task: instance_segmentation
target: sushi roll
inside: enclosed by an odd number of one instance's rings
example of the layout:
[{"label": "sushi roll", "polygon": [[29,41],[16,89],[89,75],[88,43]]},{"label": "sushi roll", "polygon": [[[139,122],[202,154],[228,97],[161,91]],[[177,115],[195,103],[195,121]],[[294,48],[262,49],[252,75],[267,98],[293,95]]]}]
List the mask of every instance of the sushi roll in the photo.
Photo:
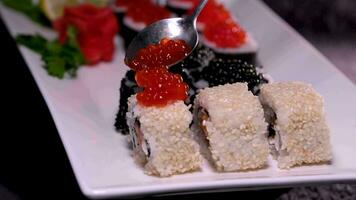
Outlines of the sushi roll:
[{"label": "sushi roll", "polygon": [[170,67],[170,69],[175,70],[173,69],[183,68],[189,71],[200,71],[205,67],[209,65],[211,61],[215,58],[215,56],[214,52],[210,49],[206,47],[201,43],[198,43],[198,44],[191,54],[184,59],[180,62]]},{"label": "sushi roll", "polygon": [[174,65],[169,68],[169,71],[180,74],[185,82],[189,85],[189,97],[187,100],[187,104],[192,104],[195,96],[196,94],[197,89],[202,88],[209,87],[208,83],[204,80],[202,80],[198,77],[193,77],[193,73],[198,75],[197,72],[199,72],[203,70],[203,68],[207,67],[209,64],[215,57],[214,53],[208,48],[207,48],[203,45],[199,43],[192,53],[187,57],[180,62]]},{"label": "sushi roll", "polygon": [[287,169],[293,166],[305,164],[310,164],[330,161],[332,157],[331,153],[331,149],[329,131],[324,114],[323,99],[310,85],[300,82],[285,82],[281,83],[266,84],[262,86],[259,98],[265,110],[265,118],[270,125],[271,135],[270,142],[272,150],[272,154],[278,162],[278,167],[282,169]]},{"label": "sushi roll", "polygon": [[183,78],[184,81],[188,84],[190,89],[188,103],[193,103],[196,94],[198,89],[202,89],[206,87],[211,87],[221,85],[228,83],[247,82],[249,90],[255,94],[259,94],[259,87],[263,84],[269,82],[268,75],[262,72],[262,69],[240,59],[228,59],[216,58],[215,53],[209,48],[199,43],[195,50],[185,59],[175,65],[171,66],[169,70],[175,73],[179,73]]},{"label": "sushi roll", "polygon": [[[253,92],[256,96],[259,92],[259,89],[261,85],[269,82],[268,76],[260,71],[261,70],[253,65],[241,60],[235,59],[227,59],[215,58],[214,54],[210,54],[211,50],[207,50],[203,47],[198,55],[191,54],[192,58],[187,58],[180,63],[174,66],[172,66],[170,70],[175,70],[173,71],[182,75],[184,81],[189,85],[190,89],[190,103],[193,100],[198,89],[202,89],[206,87],[212,87],[229,83],[246,82],[249,90]],[[208,62],[200,62],[200,60],[211,60]]]},{"label": "sushi roll", "polygon": [[147,26],[159,20],[172,17],[173,16],[168,10],[163,7],[156,5],[150,0],[135,0],[135,4],[132,4],[132,6],[129,6],[123,19],[122,29],[121,33],[125,43],[125,47],[126,49],[132,40],[137,34],[139,32]]},{"label": "sushi roll", "polygon": [[135,3],[136,0],[114,0],[112,1],[111,2],[111,6],[117,17],[120,25],[123,23],[123,18],[125,14],[128,9],[128,7],[134,3]]},{"label": "sushi roll", "polygon": [[187,172],[198,170],[200,167],[202,160],[199,150],[199,146],[192,137],[189,127],[192,119],[192,115],[189,111],[189,107],[185,105],[183,101],[177,101],[162,107],[149,107],[143,106],[137,103],[136,95],[133,95],[128,101],[127,123],[130,129],[130,133],[132,140],[134,157],[137,162],[143,165],[146,174],[164,177]]},{"label": "sushi roll", "polygon": [[[211,49],[215,54],[217,58],[228,59],[239,59],[256,65],[256,56],[258,49],[258,45],[255,39],[239,25],[238,20],[225,8],[223,4],[217,1],[213,0],[209,0],[207,4],[199,16],[197,22],[197,26],[201,34],[200,37],[200,41],[207,47]],[[193,13],[193,9],[188,12]]]},{"label": "sushi roll", "polygon": [[167,9],[176,14],[177,16],[181,16],[187,13],[187,11],[192,9],[198,2],[199,4],[199,0],[167,0],[166,7],[167,5]]},{"label": "sushi roll", "polygon": [[261,168],[266,165],[269,152],[267,138],[267,124],[264,119],[264,115],[262,107],[257,97],[252,94],[248,89],[246,83],[237,83],[218,86],[201,90],[195,99],[194,110],[195,117],[194,121],[198,126],[201,133],[207,140],[212,159],[215,166],[218,171],[234,171],[249,170]]},{"label": "sushi roll", "polygon": [[128,108],[127,101],[129,97],[136,93],[140,91],[140,89],[135,80],[135,73],[133,70],[129,70],[121,81],[120,90],[120,94],[119,107],[118,112],[117,112],[114,126],[115,126],[116,130],[120,132],[125,135],[129,134],[129,130],[126,121],[126,114],[128,110]]},{"label": "sushi roll", "polygon": [[[213,27],[216,22],[223,21],[230,18],[231,17],[229,11],[225,9],[224,5],[219,2],[216,0],[209,0],[204,7],[197,19],[197,27],[198,31],[201,31],[205,29],[205,27],[212,25]],[[186,14],[189,15],[193,14],[197,5],[198,5],[200,1],[198,0],[184,0],[187,1],[193,2],[193,7],[189,10],[188,10]]]},{"label": "sushi roll", "polygon": [[268,83],[268,81],[265,77],[265,75],[259,72],[255,66],[244,61],[237,59],[228,59],[216,58],[209,62],[208,66],[204,67],[201,71],[192,71],[190,72],[195,82],[200,84],[196,86],[205,85],[211,87],[221,85],[228,83],[244,82],[248,84],[248,89],[254,93],[258,95],[260,86],[265,83]]},{"label": "sushi roll", "polygon": [[201,35],[200,41],[214,52],[216,57],[227,60],[235,59],[239,59],[256,65],[256,57],[258,50],[258,45],[256,41],[251,34],[247,33],[241,26],[232,20],[222,22],[218,22],[213,26],[206,26]]}]

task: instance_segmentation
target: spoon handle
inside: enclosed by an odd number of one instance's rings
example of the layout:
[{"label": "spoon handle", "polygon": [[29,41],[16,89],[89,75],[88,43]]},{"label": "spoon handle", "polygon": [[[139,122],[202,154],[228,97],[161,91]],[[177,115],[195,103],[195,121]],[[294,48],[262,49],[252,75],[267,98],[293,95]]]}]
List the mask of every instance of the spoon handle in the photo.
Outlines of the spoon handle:
[{"label": "spoon handle", "polygon": [[188,17],[193,23],[195,26],[197,18],[205,6],[208,1],[209,0],[201,0],[198,5],[195,9],[193,13],[193,14]]}]

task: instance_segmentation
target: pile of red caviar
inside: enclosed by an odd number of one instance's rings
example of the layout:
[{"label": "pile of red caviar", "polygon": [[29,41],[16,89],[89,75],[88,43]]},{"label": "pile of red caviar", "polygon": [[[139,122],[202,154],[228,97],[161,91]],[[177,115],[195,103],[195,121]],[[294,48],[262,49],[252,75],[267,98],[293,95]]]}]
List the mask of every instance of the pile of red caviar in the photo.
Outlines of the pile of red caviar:
[{"label": "pile of red caviar", "polygon": [[[240,26],[233,18],[227,9],[220,3],[215,0],[209,0],[207,4],[202,11],[198,18],[198,23],[200,23],[200,27],[204,29],[202,31],[204,38],[213,43],[218,47],[227,48],[236,48],[240,46],[245,42],[246,38],[246,34],[244,30]],[[192,13],[199,1],[191,0],[195,6],[187,13]]]},{"label": "pile of red caviar", "polygon": [[127,13],[126,11],[126,16],[130,17],[133,21],[140,23],[144,23],[147,25],[159,20],[171,17],[171,13],[165,8],[155,4],[150,0],[137,0],[132,3],[133,6],[128,6]]},{"label": "pile of red caviar", "polygon": [[146,106],[166,106],[169,102],[173,102],[178,100],[182,100],[184,101],[187,97],[187,93],[188,87],[186,83],[184,83],[182,77],[178,74],[174,74],[168,71],[168,69],[164,67],[157,67],[153,68],[150,68],[139,71],[136,74],[136,80],[138,85],[144,88],[144,91],[137,94],[137,99],[140,104]]},{"label": "pile of red caviar", "polygon": [[128,66],[136,71],[152,67],[163,66],[168,66],[186,57],[188,52],[190,51],[190,47],[182,40],[170,40],[164,37],[158,44],[150,45],[143,49],[139,50],[134,59],[130,61],[125,61]]},{"label": "pile of red caviar", "polygon": [[140,104],[146,106],[164,106],[171,102],[179,100],[185,100],[187,97],[188,85],[184,83],[182,78],[179,74],[175,74],[168,71],[168,66],[184,58],[190,50],[190,48],[183,40],[175,40],[163,39],[157,44],[153,44],[141,49],[133,59],[129,61],[125,61],[129,67],[136,71],[135,79],[138,85],[144,89],[144,91],[137,94],[137,99]]}]

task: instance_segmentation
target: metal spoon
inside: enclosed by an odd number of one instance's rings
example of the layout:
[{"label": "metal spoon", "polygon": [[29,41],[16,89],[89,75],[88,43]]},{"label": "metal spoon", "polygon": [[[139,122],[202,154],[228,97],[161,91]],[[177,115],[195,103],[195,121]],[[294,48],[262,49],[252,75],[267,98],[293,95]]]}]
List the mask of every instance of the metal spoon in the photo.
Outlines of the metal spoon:
[{"label": "metal spoon", "polygon": [[170,39],[175,40],[179,39],[185,41],[187,45],[189,45],[191,51],[187,53],[189,55],[194,49],[197,46],[199,38],[198,33],[196,28],[196,24],[197,18],[200,13],[208,1],[209,0],[201,0],[197,7],[194,11],[193,14],[184,18],[172,18],[160,20],[148,26],[138,33],[136,37],[132,40],[126,51],[125,61],[129,61],[133,59],[139,50],[146,47],[151,44],[157,44],[161,39],[166,38]]}]

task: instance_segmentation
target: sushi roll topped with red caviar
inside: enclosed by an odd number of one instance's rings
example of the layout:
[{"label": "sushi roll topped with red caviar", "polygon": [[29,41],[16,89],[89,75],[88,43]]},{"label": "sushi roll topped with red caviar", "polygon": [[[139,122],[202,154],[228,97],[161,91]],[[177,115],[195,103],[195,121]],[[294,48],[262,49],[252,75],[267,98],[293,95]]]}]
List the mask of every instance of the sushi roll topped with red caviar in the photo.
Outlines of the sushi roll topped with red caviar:
[{"label": "sushi roll topped with red caviar", "polygon": [[[242,59],[242,60],[254,63],[254,59],[256,52],[257,54],[258,47],[257,43],[247,31],[239,24],[237,19],[227,10],[223,4],[215,0],[209,0],[207,4],[199,16],[197,22],[197,26],[201,33],[200,38],[202,43],[209,48],[210,48],[218,55],[216,56],[221,58],[236,59]],[[190,14],[193,12],[194,8],[187,12]]]},{"label": "sushi roll topped with red caviar", "polygon": [[187,11],[192,9],[196,5],[199,0],[167,0],[167,8],[171,11],[179,16],[185,15]]},{"label": "sushi roll topped with red caviar", "polygon": [[[123,19],[126,12],[130,6],[135,4],[136,2],[136,0],[115,0],[111,2],[110,6],[114,12],[117,18],[120,25],[123,24]],[[120,34],[122,34],[122,30],[120,28]]]},{"label": "sushi roll topped with red caviar", "polygon": [[115,0],[114,4],[112,5],[114,10],[117,12],[121,13],[125,13],[129,7],[135,3],[136,3],[136,0]]},{"label": "sushi roll topped with red caviar", "polygon": [[129,23],[133,29],[139,31],[141,30],[148,25],[149,25],[156,21],[163,19],[168,18],[172,16],[170,12],[166,9],[165,8],[158,5],[154,4],[149,0],[135,0],[138,2],[132,6],[129,6],[126,13],[124,22],[129,22]]},{"label": "sushi roll topped with red caviar", "polygon": [[164,107],[178,101],[187,101],[189,87],[183,80],[180,74],[176,74],[169,71],[169,66],[187,56],[190,51],[190,47],[182,40],[172,40],[164,38],[157,44],[152,44],[138,51],[132,60],[125,60],[125,63],[132,69],[123,80],[120,89],[120,106],[115,125],[117,129],[126,133],[127,133],[128,127],[119,123],[126,121],[127,106],[126,101],[129,96],[136,93],[135,98],[138,104],[145,107]]},{"label": "sushi roll topped with red caviar", "polygon": [[206,41],[210,42],[215,44],[215,46],[223,48],[237,48],[243,45],[246,41],[246,33],[241,26],[230,19],[229,19],[225,21],[217,21],[214,25],[216,26],[207,25],[203,32],[203,35]]},{"label": "sushi roll topped with red caviar", "polygon": [[126,114],[127,124],[132,141],[133,147],[133,153],[135,160],[143,165],[147,174],[163,177],[198,170],[201,164],[201,156],[199,152],[199,147],[193,138],[189,128],[192,118],[189,108],[184,102],[187,97],[187,93],[188,87],[179,74],[175,74],[168,71],[170,65],[185,57],[190,50],[188,45],[183,40],[172,40],[164,38],[157,44],[152,44],[140,50],[132,60],[125,60],[126,64],[135,71],[135,79],[138,86],[143,90],[128,98],[128,110]]},{"label": "sushi roll topped with red caviar", "polygon": [[[209,0],[202,11],[198,17],[197,22],[197,28],[202,31],[205,27],[209,25],[214,26],[215,23],[225,21],[231,18],[231,16],[229,12],[222,4],[215,0]],[[186,13],[188,14],[192,14],[197,5],[198,5],[199,1],[191,1],[195,5]]]},{"label": "sushi roll topped with red caviar", "polygon": [[121,33],[125,43],[126,48],[131,41],[136,35],[136,34],[147,26],[159,20],[169,18],[173,16],[171,12],[164,7],[154,3],[150,0],[134,0],[135,3],[131,3],[127,8],[126,12],[123,18],[122,30]]},{"label": "sushi roll topped with red caviar", "polygon": [[188,10],[194,7],[195,7],[196,4],[199,3],[199,0],[167,0],[167,5],[173,6],[177,8],[180,8]]},{"label": "sushi roll topped with red caviar", "polygon": [[202,34],[200,39],[203,44],[208,47],[212,49],[216,54],[220,54],[227,55],[230,57],[238,58],[239,55],[256,54],[258,50],[258,45],[254,38],[249,34],[237,23],[233,19],[229,19],[231,20],[216,22],[214,26],[206,26]]}]

